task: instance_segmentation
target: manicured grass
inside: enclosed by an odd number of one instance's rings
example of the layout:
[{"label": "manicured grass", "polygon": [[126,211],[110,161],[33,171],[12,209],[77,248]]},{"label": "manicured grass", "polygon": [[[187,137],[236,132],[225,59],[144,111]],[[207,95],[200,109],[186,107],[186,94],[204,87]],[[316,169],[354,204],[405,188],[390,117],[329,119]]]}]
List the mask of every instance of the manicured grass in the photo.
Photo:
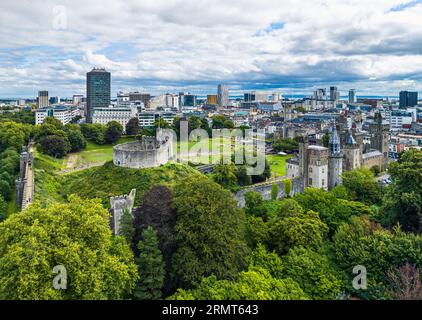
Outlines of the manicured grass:
[{"label": "manicured grass", "polygon": [[88,167],[95,165],[101,165],[109,161],[113,161],[113,147],[118,144],[127,143],[125,142],[135,141],[135,137],[122,137],[116,144],[110,145],[111,144],[100,145],[90,142],[87,143],[87,148],[79,152],[75,153],[68,154],[64,160],[67,165],[62,168],[69,170]]},{"label": "manicured grass", "polygon": [[271,170],[274,176],[281,177],[285,176],[286,174],[286,161],[292,157],[291,155],[284,156],[280,155],[268,155],[267,158],[271,167]]}]

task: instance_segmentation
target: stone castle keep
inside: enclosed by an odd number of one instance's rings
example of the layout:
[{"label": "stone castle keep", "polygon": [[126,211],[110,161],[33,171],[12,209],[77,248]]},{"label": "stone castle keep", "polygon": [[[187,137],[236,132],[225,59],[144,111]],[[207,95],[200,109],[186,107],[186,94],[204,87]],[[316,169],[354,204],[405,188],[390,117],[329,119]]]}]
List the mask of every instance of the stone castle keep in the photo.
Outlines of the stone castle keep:
[{"label": "stone castle keep", "polygon": [[315,145],[310,145],[307,136],[303,137],[299,145],[299,155],[287,161],[287,176],[291,179],[300,178],[304,188],[309,187],[321,188],[327,190],[331,189],[342,183],[341,176],[343,172],[353,170],[357,168],[364,167],[369,169],[378,165],[382,172],[386,170],[388,163],[388,147],[389,125],[383,124],[381,114],[377,113],[375,119],[369,126],[370,144],[364,145],[364,133],[354,129],[347,128],[345,122],[341,121],[335,126],[331,128],[329,143],[329,148]]},{"label": "stone castle keep", "polygon": [[143,136],[140,141],[131,142],[115,146],[114,148],[113,163],[117,166],[136,169],[145,168],[157,167],[165,164],[172,159],[173,149],[173,144],[170,135],[166,135],[162,131],[158,131],[156,137]]}]

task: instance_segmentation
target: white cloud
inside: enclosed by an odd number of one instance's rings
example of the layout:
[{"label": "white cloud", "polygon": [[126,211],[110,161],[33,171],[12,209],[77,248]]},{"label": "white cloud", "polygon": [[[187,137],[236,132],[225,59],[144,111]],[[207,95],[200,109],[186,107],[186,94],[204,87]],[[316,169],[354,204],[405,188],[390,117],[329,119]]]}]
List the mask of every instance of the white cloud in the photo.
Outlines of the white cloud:
[{"label": "white cloud", "polygon": [[[390,11],[406,2],[398,0],[282,0],[238,0],[234,1],[214,0],[94,0],[51,0],[19,1],[3,0],[0,5],[0,95],[34,95],[38,89],[47,89],[60,95],[83,93],[85,73],[95,66],[104,66],[112,72],[114,90],[141,87],[157,92],[165,88],[169,90],[214,88],[216,82],[227,82],[238,88],[262,87],[262,82],[271,87],[292,88],[304,87],[309,91],[313,86],[329,83],[356,87],[360,84],[381,95],[388,87],[388,94],[395,94],[409,78],[409,85],[420,89],[422,78],[422,47],[419,42],[422,37],[422,4],[403,6],[401,10]],[[56,6],[64,6],[67,29],[58,31],[54,26]],[[282,24],[282,28],[266,32],[271,24]]]}]

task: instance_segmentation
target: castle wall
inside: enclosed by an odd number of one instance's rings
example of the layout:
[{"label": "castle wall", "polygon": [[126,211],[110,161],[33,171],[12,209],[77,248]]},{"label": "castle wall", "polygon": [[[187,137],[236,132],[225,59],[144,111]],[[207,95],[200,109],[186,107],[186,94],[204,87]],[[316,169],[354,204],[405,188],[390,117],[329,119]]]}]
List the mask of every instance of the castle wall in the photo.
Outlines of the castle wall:
[{"label": "castle wall", "polygon": [[169,142],[165,143],[157,148],[152,148],[145,150],[143,150],[139,142],[133,142],[121,145],[114,146],[114,152],[113,163],[117,166],[139,169],[140,168],[148,168],[155,167],[166,164],[169,160],[170,153]]},{"label": "castle wall", "polygon": [[[234,199],[238,202],[238,207],[243,208],[245,207],[245,199],[244,197],[247,192],[253,191],[257,192],[261,194],[264,200],[271,200],[272,186],[274,184],[278,185],[279,189],[279,193],[278,194],[277,199],[281,199],[286,197],[286,194],[284,192],[284,185],[282,181],[281,181],[271,183],[258,185],[249,187],[241,190],[233,195]],[[300,179],[297,178],[292,180],[292,188],[291,197],[295,194],[303,192],[303,186]]]}]

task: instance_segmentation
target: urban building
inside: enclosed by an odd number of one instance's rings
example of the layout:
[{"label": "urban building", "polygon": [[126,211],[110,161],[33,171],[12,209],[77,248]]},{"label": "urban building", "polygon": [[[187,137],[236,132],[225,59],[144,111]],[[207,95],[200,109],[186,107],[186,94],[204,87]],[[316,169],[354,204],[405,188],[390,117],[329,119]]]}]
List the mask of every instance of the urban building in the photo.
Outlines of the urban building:
[{"label": "urban building", "polygon": [[217,103],[219,107],[229,106],[229,93],[227,85],[219,84],[217,90]]},{"label": "urban building", "polygon": [[395,131],[397,130],[410,129],[414,118],[414,113],[406,111],[407,110],[392,110],[390,114],[390,130]]},{"label": "urban building", "polygon": [[207,95],[207,104],[210,105],[217,105],[218,103],[218,95]]},{"label": "urban building", "polygon": [[349,128],[345,117],[340,117],[335,128],[331,128],[329,143],[329,148],[310,144],[311,140],[309,135],[303,135],[299,144],[299,153],[298,157],[288,160],[286,165],[287,171],[287,176],[292,179],[300,179],[304,188],[309,187],[313,187],[327,189],[331,189],[340,184],[341,184],[341,172],[353,170],[357,168],[364,167],[369,169],[375,166],[379,166],[382,171],[386,170],[388,164],[389,142],[389,126],[383,122],[381,114],[377,113],[374,121],[369,124],[369,145],[365,145],[365,133],[359,131],[353,125]]},{"label": "urban building", "polygon": [[56,97],[50,97],[49,99],[49,103],[50,105],[59,104],[61,103],[61,100],[59,96],[54,96]]},{"label": "urban building", "polygon": [[331,87],[330,88],[330,100],[337,103],[340,99],[340,92],[339,92],[337,87],[333,86]]},{"label": "urban building", "polygon": [[148,93],[134,92],[130,92],[129,95],[129,101],[132,102],[142,102],[147,110],[148,109],[150,108],[151,95]]},{"label": "urban building", "polygon": [[400,108],[413,107],[417,105],[418,103],[418,93],[416,92],[401,91],[400,94]]},{"label": "urban building", "polygon": [[87,73],[87,96],[86,115],[86,119],[87,123],[92,123],[92,116],[94,108],[105,108],[110,105],[111,97],[111,74],[104,69],[93,68],[93,70]]},{"label": "urban building", "polygon": [[73,105],[79,106],[79,105],[83,103],[84,97],[83,95],[73,95],[73,100],[72,98]]},{"label": "urban building", "polygon": [[49,95],[48,91],[39,91],[38,94],[37,103],[38,101],[38,108],[45,108],[49,106]]},{"label": "urban building", "polygon": [[244,102],[265,102],[268,100],[268,96],[267,93],[263,92],[251,91],[252,92],[248,92],[244,93]]},{"label": "urban building", "polygon": [[179,95],[179,112],[183,112],[185,110],[194,109],[197,105],[197,98],[195,95],[188,93],[180,92]]},{"label": "urban building", "polygon": [[119,106],[115,107],[111,106],[104,108],[94,108],[92,118],[92,123],[98,123],[103,125],[107,125],[110,121],[115,121],[121,124],[125,131],[126,124],[133,118],[137,118],[138,114],[138,109],[135,104],[127,107],[123,106]]},{"label": "urban building", "polygon": [[349,91],[349,95],[348,102],[352,104],[357,102],[357,100],[356,89],[350,89]]},{"label": "urban building", "polygon": [[56,105],[54,106],[37,109],[35,112],[35,122],[38,126],[38,124],[42,124],[46,117],[53,117],[61,121],[63,125],[69,124],[75,116],[80,115],[80,113],[77,107],[72,105]]},{"label": "urban building", "polygon": [[159,112],[148,111],[144,112],[140,112],[138,115],[139,123],[139,127],[142,128],[150,128],[154,127],[154,123],[158,120],[161,119],[165,120],[168,124],[172,125],[174,122],[174,118],[176,117],[176,113],[172,112]]}]

